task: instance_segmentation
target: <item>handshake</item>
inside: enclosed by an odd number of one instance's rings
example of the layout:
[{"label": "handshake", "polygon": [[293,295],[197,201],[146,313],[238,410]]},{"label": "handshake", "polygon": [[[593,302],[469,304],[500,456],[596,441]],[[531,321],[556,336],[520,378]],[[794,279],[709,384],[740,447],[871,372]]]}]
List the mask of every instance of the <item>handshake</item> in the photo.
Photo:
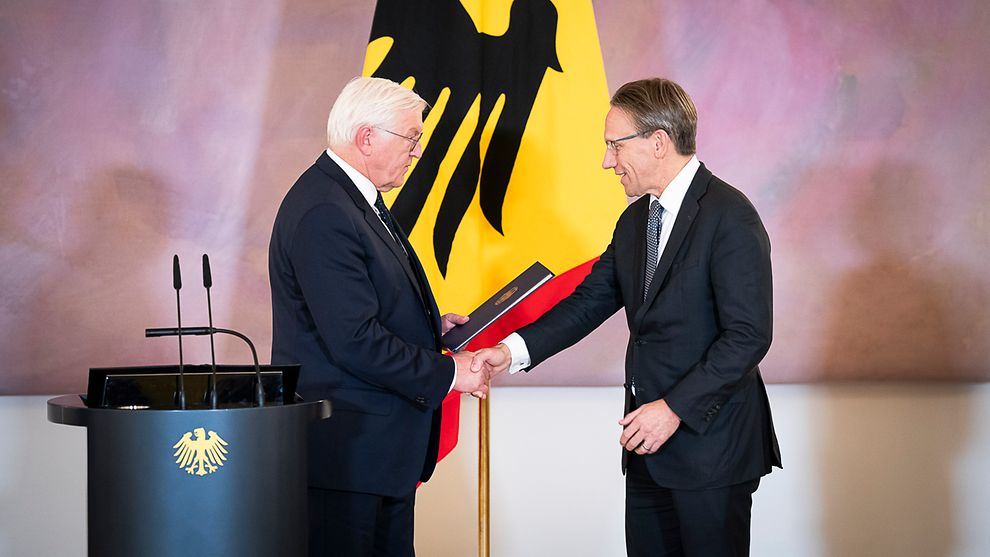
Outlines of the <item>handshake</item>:
[{"label": "handshake", "polygon": [[[476,352],[463,351],[452,354],[456,367],[454,384],[453,389],[482,399],[486,397],[489,389],[489,381],[510,366],[512,360],[510,350],[503,344],[499,344],[493,347],[483,349]],[[468,317],[455,314],[445,314],[442,319],[442,332],[445,333],[454,326],[468,322]]]},{"label": "handshake", "polygon": [[503,344],[499,344],[493,347],[480,350],[476,352],[462,351],[452,355],[455,361],[456,369],[456,376],[454,384],[454,389],[482,399],[486,397],[489,387],[488,382],[493,378],[508,368],[511,363],[511,355],[509,349]]}]

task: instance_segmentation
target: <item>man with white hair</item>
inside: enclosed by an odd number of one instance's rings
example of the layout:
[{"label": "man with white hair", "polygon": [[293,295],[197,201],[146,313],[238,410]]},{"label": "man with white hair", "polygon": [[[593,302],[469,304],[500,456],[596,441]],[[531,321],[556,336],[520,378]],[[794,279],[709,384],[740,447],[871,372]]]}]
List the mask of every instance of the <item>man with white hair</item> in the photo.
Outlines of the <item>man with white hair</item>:
[{"label": "man with white hair", "polygon": [[329,399],[334,407],[332,417],[314,424],[309,430],[309,542],[311,555],[413,555],[413,508],[417,482],[429,480],[436,463],[443,398],[453,389],[484,397],[486,374],[470,372],[471,354],[442,355],[440,336],[468,318],[450,313],[441,317],[420,262],[405,235],[382,202],[381,193],[400,186],[413,158],[421,155],[422,114],[427,105],[417,94],[386,79],[356,77],[345,86],[328,115],[328,147],[285,195],[275,221],[269,251],[269,266],[273,311],[272,363],[302,365],[298,391],[306,400]]}]

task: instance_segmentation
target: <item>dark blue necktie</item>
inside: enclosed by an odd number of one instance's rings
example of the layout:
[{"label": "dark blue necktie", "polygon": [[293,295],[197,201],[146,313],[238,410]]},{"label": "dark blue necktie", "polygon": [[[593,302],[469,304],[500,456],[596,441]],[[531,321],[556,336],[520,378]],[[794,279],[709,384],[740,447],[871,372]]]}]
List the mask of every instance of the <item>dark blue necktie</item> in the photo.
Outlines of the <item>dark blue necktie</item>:
[{"label": "dark blue necktie", "polygon": [[435,334],[439,340],[439,323],[434,319],[433,314],[431,300],[427,297],[430,290],[428,283],[425,278],[417,268],[418,264],[414,262],[415,258],[406,248],[399,236],[396,224],[392,218],[390,213],[384,203],[382,197],[379,193],[374,204],[375,208],[390,234],[405,254],[410,265],[417,284],[419,288],[420,297],[425,309],[428,320],[434,324]]},{"label": "dark blue necktie", "polygon": [[395,223],[392,218],[390,213],[384,203],[381,194],[379,193],[376,198],[374,205],[375,208],[390,234],[403,250],[404,252],[406,251],[400,239]]},{"label": "dark blue necktie", "polygon": [[[662,218],[664,210],[658,200],[653,200],[650,205],[646,231],[646,260],[644,274],[644,279],[643,300],[646,301],[647,296],[651,283],[656,271],[659,255],[659,237],[661,228]],[[630,380],[630,389],[635,397],[636,389],[635,372]]]}]

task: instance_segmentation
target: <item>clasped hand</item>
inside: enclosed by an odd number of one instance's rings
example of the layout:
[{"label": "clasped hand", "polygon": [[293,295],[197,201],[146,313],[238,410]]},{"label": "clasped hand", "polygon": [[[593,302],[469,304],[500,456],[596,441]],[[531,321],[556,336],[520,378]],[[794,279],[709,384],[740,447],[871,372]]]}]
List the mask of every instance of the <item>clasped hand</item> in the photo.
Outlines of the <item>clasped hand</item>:
[{"label": "clasped hand", "polygon": [[[483,398],[487,397],[489,374],[484,369],[472,370],[472,365],[474,353],[466,351],[451,354],[455,362],[455,380],[453,388],[460,392],[469,393],[477,398]],[[441,333],[445,334],[456,326],[465,324],[469,321],[469,317],[453,313],[447,313],[441,317]]]},{"label": "clasped hand", "polygon": [[[502,343],[494,347],[482,349],[475,353],[467,352],[460,352],[454,356],[463,358],[457,362],[460,381],[462,362],[466,362],[464,369],[469,370],[464,374],[465,388],[460,388],[455,382],[455,389],[465,392],[469,392],[479,398],[485,398],[489,387],[488,383],[494,377],[508,368],[511,363],[511,354],[508,348]],[[480,387],[474,389],[477,380],[482,382]]]},{"label": "clasped hand", "polygon": [[[511,354],[508,348],[502,343],[494,347],[486,348],[475,352],[463,351],[453,354],[457,368],[454,389],[471,394],[477,398],[486,398],[489,388],[489,383],[491,379],[508,368],[511,363]],[[448,321],[448,316],[444,316],[444,322]],[[453,321],[458,324],[463,322]]]},{"label": "clasped hand", "polygon": [[477,398],[482,399],[486,398],[489,388],[490,368],[482,367],[476,370],[472,368],[472,363],[475,357],[475,353],[467,351],[463,351],[451,354],[455,361],[456,371],[456,375],[454,385],[454,389],[461,392],[468,393]]},{"label": "clasped hand", "polygon": [[454,389],[462,392],[469,393],[477,398],[486,398],[489,388],[490,380],[509,367],[511,356],[507,348],[500,344],[495,347],[483,349],[477,352],[463,351],[451,355],[455,359],[456,373]]}]

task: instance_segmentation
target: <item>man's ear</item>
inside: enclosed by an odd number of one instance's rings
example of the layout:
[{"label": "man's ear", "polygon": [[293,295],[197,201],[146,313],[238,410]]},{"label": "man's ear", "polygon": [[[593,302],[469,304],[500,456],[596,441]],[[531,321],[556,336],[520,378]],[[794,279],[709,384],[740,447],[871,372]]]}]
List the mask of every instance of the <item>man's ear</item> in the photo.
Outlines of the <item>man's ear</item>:
[{"label": "man's ear", "polygon": [[354,142],[355,147],[364,155],[369,155],[373,152],[372,143],[373,128],[368,125],[361,125],[358,129],[355,135]]},{"label": "man's ear", "polygon": [[665,158],[671,154],[673,147],[673,142],[667,132],[661,129],[656,131],[654,137],[656,138],[655,145],[655,157],[659,159]]}]

